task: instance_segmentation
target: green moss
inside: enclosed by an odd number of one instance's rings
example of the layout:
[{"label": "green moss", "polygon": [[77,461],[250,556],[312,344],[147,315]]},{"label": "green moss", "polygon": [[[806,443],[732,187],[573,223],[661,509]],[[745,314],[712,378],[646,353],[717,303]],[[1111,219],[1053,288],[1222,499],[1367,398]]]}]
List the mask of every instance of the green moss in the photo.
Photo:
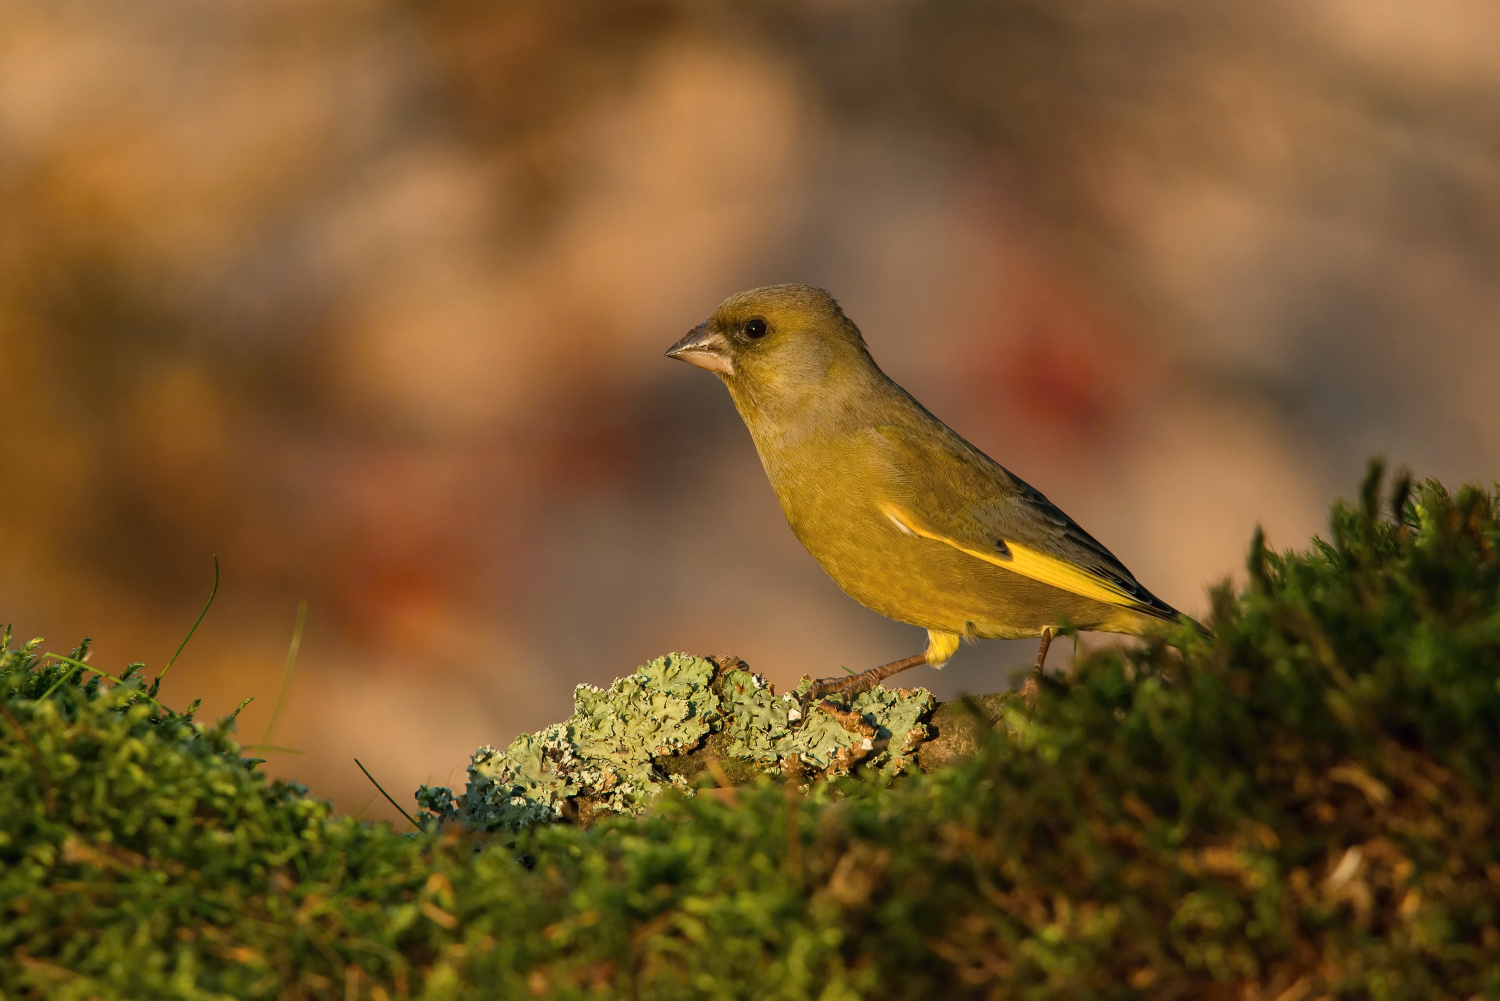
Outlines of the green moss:
[{"label": "green moss", "polygon": [[[138,685],[88,687],[36,662],[35,649],[8,650],[0,664],[0,989],[5,998],[920,998],[1500,998],[1500,518],[1485,491],[1381,490],[1373,477],[1359,504],[1335,508],[1328,538],[1297,554],[1251,545],[1249,588],[1214,592],[1213,639],[1171,628],[1139,645],[1081,656],[1068,682],[1047,681],[1031,718],[997,698],[960,712],[942,706],[922,725],[971,734],[974,756],[889,779],[869,754],[848,777],[779,784],[762,763],[786,752],[774,724],[785,700],[720,666],[703,696],[704,666],[673,658],[690,680],[674,695],[666,675],[642,682],[630,699],[673,699],[653,777],[664,790],[642,813],[609,816],[588,827],[557,821],[489,837],[450,828],[407,835],[341,818],[296,786],[268,781],[236,750],[227,726],[207,727],[142,702]],[[743,772],[735,796],[678,795],[671,780],[717,753]],[[579,732],[609,747],[609,725],[598,718]]]}]

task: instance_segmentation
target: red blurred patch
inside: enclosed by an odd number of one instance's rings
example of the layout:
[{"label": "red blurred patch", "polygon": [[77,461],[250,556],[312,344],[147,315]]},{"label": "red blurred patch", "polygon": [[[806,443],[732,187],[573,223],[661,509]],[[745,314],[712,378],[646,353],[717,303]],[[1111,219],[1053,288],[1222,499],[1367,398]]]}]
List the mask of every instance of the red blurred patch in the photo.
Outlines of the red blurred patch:
[{"label": "red blurred patch", "polygon": [[1019,345],[1005,364],[1004,383],[1015,404],[1033,421],[1055,427],[1071,435],[1090,436],[1097,434],[1119,409],[1122,395],[1119,386],[1112,384],[1105,371],[1097,347],[1084,339],[1065,336],[1044,335],[1031,338]]},{"label": "red blurred patch", "polygon": [[1140,339],[1132,334],[1128,318],[1066,276],[1037,262],[1007,263],[1021,274],[1008,273],[995,285],[1005,291],[977,310],[979,319],[968,342],[973,365],[967,367],[970,392],[984,399],[997,417],[1049,439],[1051,444],[1079,447],[1102,438],[1121,423],[1146,391],[1154,365]]}]

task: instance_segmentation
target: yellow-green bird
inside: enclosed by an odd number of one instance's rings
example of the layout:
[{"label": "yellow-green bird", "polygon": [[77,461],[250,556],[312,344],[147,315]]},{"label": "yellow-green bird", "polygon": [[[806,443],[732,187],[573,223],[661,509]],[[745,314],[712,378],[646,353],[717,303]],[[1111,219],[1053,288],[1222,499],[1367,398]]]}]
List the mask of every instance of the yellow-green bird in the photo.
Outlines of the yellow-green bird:
[{"label": "yellow-green bird", "polygon": [[1154,620],[1176,621],[1180,613],[1148,592],[1109,551],[1042,495],[947,427],[883,372],[869,354],[860,331],[825,290],[787,283],[732,295],[666,354],[713,372],[724,381],[748,429],[793,533],[840,587],[854,599],[887,617],[927,629],[926,652],[849,678],[818,681],[816,691],[859,691],[920,662],[941,668],[965,638],[1042,638],[1038,671],[1057,627],[1139,634]]}]

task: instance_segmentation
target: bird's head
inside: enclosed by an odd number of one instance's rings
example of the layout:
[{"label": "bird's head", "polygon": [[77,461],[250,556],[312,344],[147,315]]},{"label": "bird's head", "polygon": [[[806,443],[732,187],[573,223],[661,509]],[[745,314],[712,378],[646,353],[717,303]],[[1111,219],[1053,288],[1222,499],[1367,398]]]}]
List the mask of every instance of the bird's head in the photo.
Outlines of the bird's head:
[{"label": "bird's head", "polygon": [[822,395],[875,369],[858,328],[846,317],[833,297],[820,288],[795,283],[753,289],[727,298],[709,318],[672,346],[666,355],[717,373],[727,384],[743,410],[746,405],[775,406]]}]

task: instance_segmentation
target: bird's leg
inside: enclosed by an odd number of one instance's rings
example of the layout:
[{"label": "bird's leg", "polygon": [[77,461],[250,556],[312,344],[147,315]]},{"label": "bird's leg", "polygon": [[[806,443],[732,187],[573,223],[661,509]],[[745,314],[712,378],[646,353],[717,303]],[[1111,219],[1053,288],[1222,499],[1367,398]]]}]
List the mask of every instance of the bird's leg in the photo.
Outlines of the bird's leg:
[{"label": "bird's leg", "polygon": [[849,696],[857,695],[870,689],[885,679],[913,667],[928,663],[928,656],[925,652],[910,657],[867,670],[851,676],[820,679],[814,682],[808,694],[815,698],[835,692]]},{"label": "bird's leg", "polygon": [[851,697],[867,691],[886,678],[924,663],[939,669],[945,665],[959,647],[961,638],[959,634],[937,630],[928,629],[928,645],[924,653],[886,664],[849,677],[820,679],[814,683],[808,694],[814,698],[836,691]]},{"label": "bird's leg", "polygon": [[1021,691],[1022,699],[1027,708],[1028,716],[1034,711],[1035,703],[1040,691],[1042,677],[1044,670],[1045,662],[1053,636],[1053,631],[1051,627],[1044,627],[1041,633],[1041,638],[1039,650],[1034,668],[1023,685]]}]

